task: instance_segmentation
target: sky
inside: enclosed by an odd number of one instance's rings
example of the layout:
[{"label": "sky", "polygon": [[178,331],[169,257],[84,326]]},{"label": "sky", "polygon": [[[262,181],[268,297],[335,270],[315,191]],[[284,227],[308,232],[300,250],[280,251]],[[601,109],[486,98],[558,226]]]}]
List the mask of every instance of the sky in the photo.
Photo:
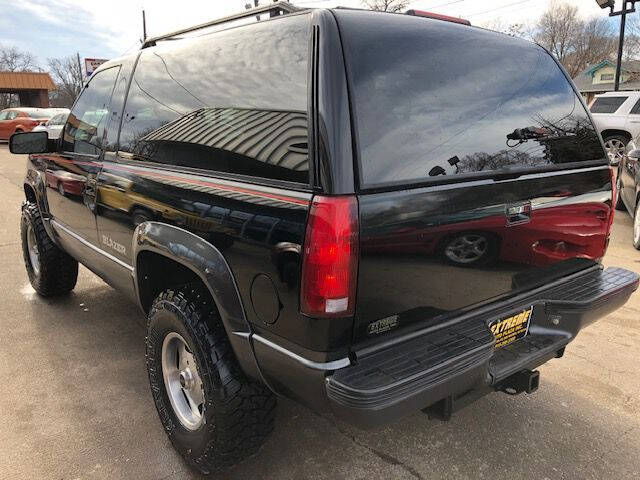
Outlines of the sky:
[{"label": "sky", "polygon": [[[248,0],[109,0],[0,0],[0,45],[13,46],[32,52],[41,66],[45,67],[47,58],[65,57],[79,52],[82,58],[114,58],[139,48],[142,31],[141,10],[146,10],[148,36],[153,36],[241,11]],[[498,21],[507,24],[533,21],[542,14],[551,0],[415,0],[408,7],[467,18],[475,25]],[[293,0],[294,4],[307,7],[362,7],[360,0]],[[607,14],[596,5],[596,0],[565,0],[571,4],[577,6],[584,17]],[[262,5],[271,0],[261,0]],[[617,0],[618,7],[622,0]]]}]

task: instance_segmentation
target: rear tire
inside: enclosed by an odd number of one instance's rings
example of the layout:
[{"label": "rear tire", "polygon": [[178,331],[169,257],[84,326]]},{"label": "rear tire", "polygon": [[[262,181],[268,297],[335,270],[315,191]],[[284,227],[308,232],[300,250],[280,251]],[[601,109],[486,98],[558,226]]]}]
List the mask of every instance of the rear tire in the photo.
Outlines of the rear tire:
[{"label": "rear tire", "polygon": [[45,297],[67,294],[76,286],[78,271],[78,262],[54,244],[46,231],[37,205],[32,202],[26,202],[22,207],[21,228],[21,237],[24,261],[31,285],[38,294]]},{"label": "rear tire", "polygon": [[[155,299],[148,316],[146,354],[149,379],[153,398],[164,429],[175,448],[192,467],[206,474],[234,465],[257,452],[273,428],[276,402],[273,394],[263,385],[251,380],[245,376],[235,358],[221,320],[208,292],[197,284],[189,284],[178,288],[166,290]],[[166,353],[175,343],[185,353],[172,356]],[[194,373],[189,369],[194,362],[196,367]],[[192,360],[182,364],[181,357]],[[177,366],[172,360],[178,356]]]}]

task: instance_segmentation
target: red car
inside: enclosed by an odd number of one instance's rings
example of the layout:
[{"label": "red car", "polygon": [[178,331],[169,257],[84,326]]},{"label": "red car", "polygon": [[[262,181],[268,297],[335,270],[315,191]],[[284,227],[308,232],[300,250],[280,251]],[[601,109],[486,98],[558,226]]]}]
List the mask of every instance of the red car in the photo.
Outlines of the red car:
[{"label": "red car", "polygon": [[37,108],[11,108],[0,111],[0,141],[6,141],[10,138],[12,134],[19,132],[29,132],[36,126],[50,119],[56,113],[47,109]]}]

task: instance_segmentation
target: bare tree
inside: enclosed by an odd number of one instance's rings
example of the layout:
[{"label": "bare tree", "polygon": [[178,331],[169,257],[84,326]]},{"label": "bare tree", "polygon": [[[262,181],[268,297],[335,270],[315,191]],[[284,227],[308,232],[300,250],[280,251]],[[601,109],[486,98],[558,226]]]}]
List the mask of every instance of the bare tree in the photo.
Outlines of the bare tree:
[{"label": "bare tree", "polygon": [[636,15],[629,15],[626,20],[627,24],[626,28],[627,32],[625,36],[623,52],[623,60],[625,61],[637,59],[640,57],[640,21]]},{"label": "bare tree", "polygon": [[13,46],[7,47],[0,45],[0,71],[10,71],[14,72],[31,71],[41,71],[37,64],[35,57],[32,53],[20,50]]},{"label": "bare tree", "polygon": [[515,37],[526,38],[528,39],[532,37],[532,32],[530,26],[525,23],[515,23],[509,24],[498,18],[480,23],[481,27],[503,33]]},{"label": "bare tree", "polygon": [[564,63],[565,57],[573,52],[576,32],[582,28],[582,22],[578,15],[578,8],[563,2],[557,0],[553,0],[538,22],[537,31],[534,37],[536,41],[553,53],[560,62]]},{"label": "bare tree", "polygon": [[614,55],[617,49],[617,42],[615,37],[612,32],[611,26],[606,18],[596,18],[583,22],[576,31],[572,43],[572,51],[566,55],[562,62],[569,73],[573,77],[589,66],[597,63]]},{"label": "bare tree", "polygon": [[61,58],[50,58],[47,63],[52,77],[58,88],[58,90],[52,100],[56,106],[70,107],[82,89],[84,84],[84,75],[81,66],[78,64],[76,56]]},{"label": "bare tree", "polygon": [[[22,72],[23,71],[40,71],[40,68],[37,66],[35,56],[29,52],[20,50],[13,46],[7,47],[0,45],[0,71]],[[0,93],[0,110],[6,108],[17,105],[17,95],[8,93]]]},{"label": "bare tree", "polygon": [[579,17],[577,8],[561,0],[553,0],[541,17],[535,29],[534,39],[552,53],[565,67],[572,78],[589,66],[606,59],[614,58],[617,47],[617,37],[608,19],[604,17],[596,17],[586,20]]},{"label": "bare tree", "polygon": [[362,2],[365,6],[371,10],[388,12],[397,13],[402,11],[406,9],[410,2],[409,0],[363,0]]}]

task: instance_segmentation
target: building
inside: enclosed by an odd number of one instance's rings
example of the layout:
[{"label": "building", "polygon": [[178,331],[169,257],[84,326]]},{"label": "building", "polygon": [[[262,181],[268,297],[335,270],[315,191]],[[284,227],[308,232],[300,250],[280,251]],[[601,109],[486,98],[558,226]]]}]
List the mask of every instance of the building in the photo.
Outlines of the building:
[{"label": "building", "polygon": [[[587,103],[591,103],[595,95],[614,90],[614,85],[616,66],[615,62],[609,60],[605,60],[597,64],[590,66],[573,78],[574,83]],[[634,60],[632,61],[622,62],[620,83],[619,90],[640,90],[640,61]]]},{"label": "building", "polygon": [[48,73],[36,72],[4,72],[0,71],[0,93],[18,94],[20,106],[45,108],[49,107],[49,92],[56,89],[55,85]]}]

